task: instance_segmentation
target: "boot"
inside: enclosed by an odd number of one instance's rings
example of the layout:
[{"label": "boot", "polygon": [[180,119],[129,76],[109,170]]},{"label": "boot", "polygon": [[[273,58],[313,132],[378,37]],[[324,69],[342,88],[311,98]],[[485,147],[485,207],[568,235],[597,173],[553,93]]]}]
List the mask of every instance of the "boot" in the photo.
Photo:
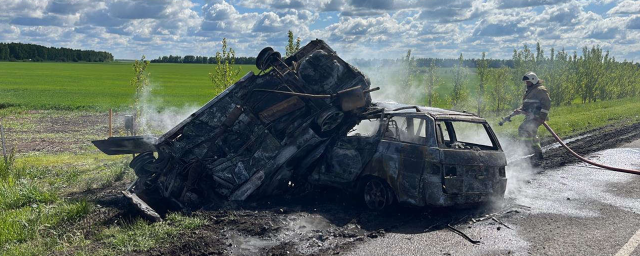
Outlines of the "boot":
[{"label": "boot", "polygon": [[541,149],[539,145],[535,145],[533,149],[534,149],[534,154],[532,158],[531,157],[531,162],[532,166],[537,167],[541,165],[544,159],[544,157]]}]

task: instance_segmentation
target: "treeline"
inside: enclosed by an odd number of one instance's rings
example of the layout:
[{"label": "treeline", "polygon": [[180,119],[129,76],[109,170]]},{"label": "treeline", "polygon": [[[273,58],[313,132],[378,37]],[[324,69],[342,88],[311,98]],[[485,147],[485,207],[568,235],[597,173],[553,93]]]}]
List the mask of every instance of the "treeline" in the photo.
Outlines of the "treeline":
[{"label": "treeline", "polygon": [[[212,57],[202,56],[187,55],[183,57],[181,56],[176,56],[171,55],[167,56],[163,56],[156,59],[151,60],[151,63],[184,63],[207,64],[218,64],[215,56]],[[234,57],[234,64],[248,64],[255,65],[256,59],[255,57]]]},{"label": "treeline", "polygon": [[[525,45],[520,50],[514,49],[512,59],[513,67],[504,66],[500,68],[492,68],[484,53],[481,59],[476,60],[475,71],[478,78],[476,84],[468,84],[467,90],[475,90],[474,98],[466,98],[468,94],[458,92],[460,87],[454,84],[454,90],[443,98],[455,108],[458,102],[467,102],[457,107],[465,109],[473,108],[480,115],[486,112],[500,112],[506,110],[511,110],[521,105],[525,88],[522,78],[525,73],[529,71],[535,72],[549,91],[552,102],[555,106],[571,104],[577,100],[584,103],[640,96],[640,65],[627,61],[618,61],[599,46],[587,47],[582,48],[580,56],[577,51],[571,53],[564,50],[557,51],[552,47],[547,55],[538,43],[534,50]],[[470,83],[465,74],[472,72],[463,67],[461,55],[455,68],[454,81],[463,81],[458,83]],[[438,84],[429,81],[437,80],[433,72],[428,72],[433,66],[424,74],[427,79],[427,92]],[[460,73],[461,68],[464,72]]]},{"label": "treeline", "polygon": [[[436,67],[443,68],[452,68],[456,67],[460,64],[459,59],[431,58],[415,58],[411,60],[415,67],[423,68],[427,68],[433,63]],[[359,67],[370,67],[393,66],[405,65],[406,59],[401,59],[357,59],[349,60],[349,62]],[[513,60],[488,59],[488,66],[491,68],[496,68],[505,67],[514,68]],[[462,62],[462,66],[468,68],[476,68],[478,59],[464,59]]]},{"label": "treeline", "polygon": [[33,44],[13,43],[0,43],[0,61],[43,61],[54,61],[63,62],[72,61],[76,62],[80,61],[91,62],[109,62],[114,60],[113,54],[102,51],[84,50],[64,48],[48,47]]}]

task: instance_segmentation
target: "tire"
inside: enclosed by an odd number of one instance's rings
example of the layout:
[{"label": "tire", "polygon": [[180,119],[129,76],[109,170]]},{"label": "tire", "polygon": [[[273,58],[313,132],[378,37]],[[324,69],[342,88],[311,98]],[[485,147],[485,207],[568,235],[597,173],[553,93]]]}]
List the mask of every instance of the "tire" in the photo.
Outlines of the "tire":
[{"label": "tire", "polygon": [[340,111],[335,108],[331,108],[326,110],[322,113],[316,118],[316,133],[320,135],[325,135],[329,134],[342,123],[344,117],[344,113]]},{"label": "tire", "polygon": [[153,152],[146,152],[140,154],[133,159],[129,165],[134,171],[137,176],[140,177],[149,175],[152,172],[146,168],[149,164],[153,163],[156,160],[153,154]]},{"label": "tire", "polygon": [[364,181],[362,189],[362,197],[366,206],[370,209],[376,211],[380,211],[388,209],[394,202],[394,194],[391,188],[387,183],[387,182],[379,178],[371,178]]}]

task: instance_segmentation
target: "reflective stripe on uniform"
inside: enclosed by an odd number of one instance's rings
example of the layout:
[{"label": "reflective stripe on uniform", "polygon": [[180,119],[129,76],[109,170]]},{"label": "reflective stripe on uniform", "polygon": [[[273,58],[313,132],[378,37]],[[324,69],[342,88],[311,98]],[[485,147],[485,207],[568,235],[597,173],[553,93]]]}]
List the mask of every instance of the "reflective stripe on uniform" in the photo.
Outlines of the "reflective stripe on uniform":
[{"label": "reflective stripe on uniform", "polygon": [[525,99],[524,102],[541,102],[539,100],[527,99]]},{"label": "reflective stripe on uniform", "polygon": [[549,111],[550,110],[541,109],[540,112],[545,113],[547,113],[548,115]]}]

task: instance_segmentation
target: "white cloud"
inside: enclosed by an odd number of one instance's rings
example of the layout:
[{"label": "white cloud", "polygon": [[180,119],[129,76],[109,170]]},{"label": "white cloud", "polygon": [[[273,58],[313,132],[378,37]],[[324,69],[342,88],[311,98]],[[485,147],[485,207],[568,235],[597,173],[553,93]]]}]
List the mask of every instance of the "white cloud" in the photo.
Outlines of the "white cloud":
[{"label": "white cloud", "polygon": [[529,7],[545,5],[552,5],[569,2],[572,0],[497,0],[498,6],[500,8],[506,9],[511,8],[518,8]]},{"label": "white cloud", "polygon": [[3,7],[3,11],[0,12],[0,17],[32,17],[37,18],[42,16],[47,6],[48,2],[47,0],[4,0],[2,3]]},{"label": "white cloud", "polygon": [[[375,58],[393,58],[405,54],[407,49],[413,49],[416,56],[455,57],[462,52],[471,58],[486,50],[491,58],[510,58],[512,48],[540,41],[544,47],[579,49],[586,45],[610,46],[614,55],[623,58],[640,60],[640,1],[622,0],[343,0],[207,0],[201,6],[190,0],[1,0],[3,10],[0,14],[0,41],[18,41],[48,45],[112,51],[117,58],[139,58],[143,53],[148,56],[167,55],[214,55],[224,36],[239,56],[252,56],[265,46],[272,46],[283,51],[286,41],[286,33],[289,29],[304,42],[317,38],[323,39],[339,52],[350,57]],[[618,3],[607,11],[613,2]]]},{"label": "white cloud", "polygon": [[611,15],[614,14],[636,14],[640,13],[640,1],[636,1],[626,0],[621,2],[617,5],[608,11],[607,13]]}]

